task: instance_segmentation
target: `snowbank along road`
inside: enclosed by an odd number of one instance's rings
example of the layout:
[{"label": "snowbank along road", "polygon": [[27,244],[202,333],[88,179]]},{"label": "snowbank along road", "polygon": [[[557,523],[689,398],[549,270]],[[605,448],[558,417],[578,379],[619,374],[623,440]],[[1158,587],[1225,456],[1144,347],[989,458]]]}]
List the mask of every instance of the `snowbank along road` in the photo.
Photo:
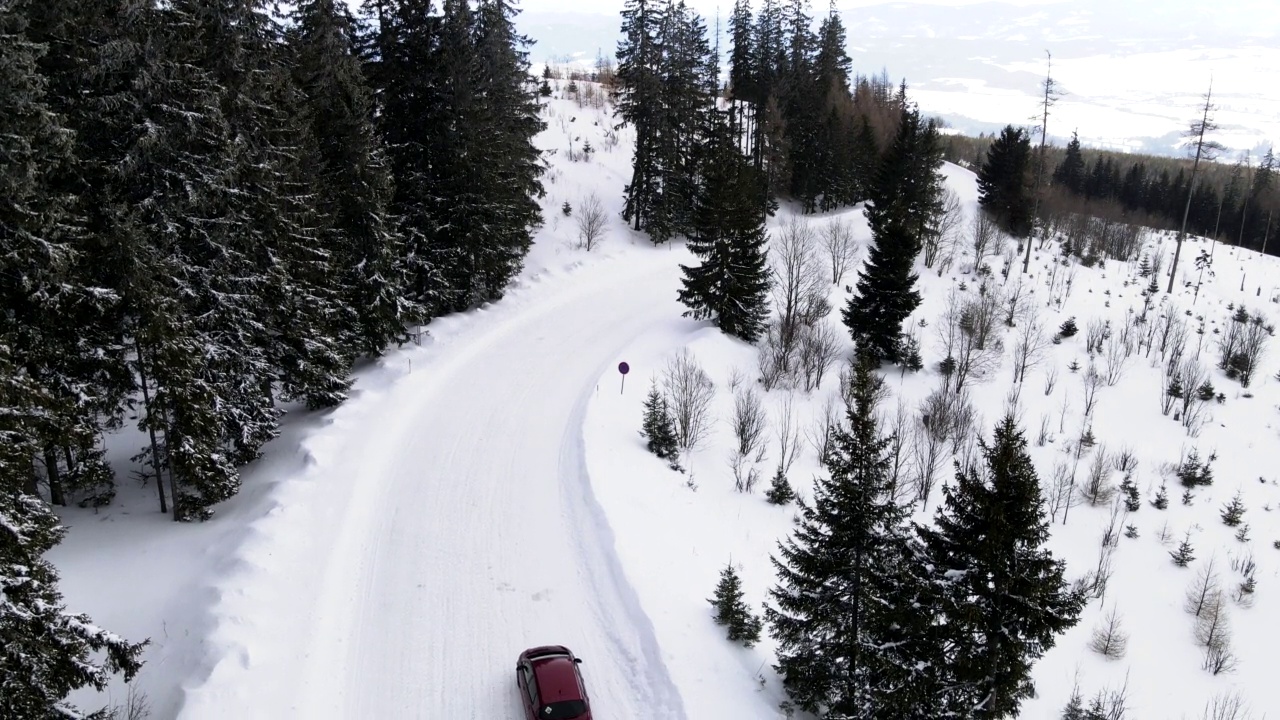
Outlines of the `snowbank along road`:
[{"label": "snowbank along road", "polygon": [[664,666],[653,632],[616,559],[613,535],[592,494],[583,459],[582,420],[590,393],[619,390],[596,386],[596,380],[634,338],[679,314],[675,265],[667,252],[625,253],[602,264],[629,266],[572,274],[477,314],[473,326],[435,359],[394,384],[362,425],[347,433],[329,462],[320,461],[312,481],[327,485],[310,496],[318,507],[294,512],[309,521],[310,538],[263,562],[282,567],[299,562],[293,573],[259,572],[256,582],[278,585],[255,593],[280,599],[310,594],[286,617],[222,617],[240,652],[213,664],[202,684],[187,689],[183,718],[406,718],[503,720],[522,718],[514,675],[516,655],[527,646],[564,643],[584,659],[583,670],[597,719],[685,718],[681,700]]}]

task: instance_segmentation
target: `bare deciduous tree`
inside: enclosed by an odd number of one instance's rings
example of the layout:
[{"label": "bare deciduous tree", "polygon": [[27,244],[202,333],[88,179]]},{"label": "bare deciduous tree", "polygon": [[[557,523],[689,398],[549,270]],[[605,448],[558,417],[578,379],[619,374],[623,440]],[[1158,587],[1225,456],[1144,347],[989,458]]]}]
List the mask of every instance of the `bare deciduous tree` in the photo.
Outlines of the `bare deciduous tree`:
[{"label": "bare deciduous tree", "polygon": [[1253,716],[1243,696],[1238,690],[1217,695],[1207,702],[1200,720],[1252,720]]},{"label": "bare deciduous tree", "polygon": [[1092,415],[1097,402],[1097,395],[1098,391],[1104,384],[1104,380],[1101,374],[1097,370],[1096,366],[1091,362],[1083,376],[1084,419],[1087,424]]},{"label": "bare deciduous tree", "polygon": [[607,221],[607,216],[600,199],[596,193],[592,192],[581,200],[576,215],[576,220],[581,246],[590,251],[596,246],[603,235]]},{"label": "bare deciduous tree", "polygon": [[1129,635],[1123,630],[1121,618],[1118,613],[1117,608],[1113,605],[1112,609],[1103,619],[1100,625],[1094,629],[1090,640],[1089,647],[1109,659],[1122,659],[1126,652]]},{"label": "bare deciduous tree", "polygon": [[663,382],[663,392],[670,404],[678,442],[681,448],[688,450],[698,447],[705,438],[710,428],[710,408],[715,395],[714,385],[710,378],[687,349],[682,349],[679,354],[669,360],[664,371]]},{"label": "bare deciduous tree", "polygon": [[974,412],[966,392],[950,392],[944,387],[933,391],[925,400],[918,411],[912,434],[912,452],[916,500],[926,506],[939,473],[947,459],[949,441],[953,446],[960,433],[968,434],[969,424],[973,422]]},{"label": "bare deciduous tree", "polygon": [[1195,628],[1195,639],[1205,650],[1203,668],[1216,675],[1233,670],[1236,665],[1236,658],[1231,648],[1231,640],[1227,609],[1227,605],[1220,592],[1210,597],[1197,617]]},{"label": "bare deciduous tree", "polygon": [[889,495],[897,502],[906,503],[911,490],[903,480],[908,474],[911,456],[910,448],[912,424],[912,417],[904,401],[899,397],[893,416],[882,416],[878,420],[881,435],[888,441],[887,455],[889,462]]},{"label": "bare deciduous tree", "polygon": [[994,331],[999,305],[994,292],[981,293],[977,298],[969,299],[954,289],[948,297],[947,306],[936,331],[943,346],[943,358],[940,366],[944,376],[944,387],[958,392],[964,389],[968,381],[982,379],[999,365],[1003,348]]},{"label": "bare deciduous tree", "polygon": [[941,211],[937,218],[936,233],[927,233],[923,240],[921,257],[926,267],[933,268],[943,250],[954,242],[954,237],[963,220],[964,214],[958,195],[949,188],[944,188],[941,198]]},{"label": "bare deciduous tree", "polygon": [[801,326],[799,333],[798,362],[804,391],[808,392],[820,386],[825,374],[841,354],[840,336],[829,323],[818,322],[810,326]]},{"label": "bare deciduous tree", "polygon": [[[1041,320],[1037,313],[1031,313],[1021,326],[1017,334],[1013,350],[1014,383],[1021,384],[1025,379],[1027,371],[1037,366],[1042,359],[1045,352],[1050,345],[1044,334]],[[1052,391],[1054,379],[1047,379],[1046,384],[1046,396]]]},{"label": "bare deciduous tree", "polygon": [[839,284],[852,261],[859,249],[859,245],[855,239],[852,224],[847,220],[841,219],[826,224],[821,231],[821,238],[822,244],[827,253],[830,264],[831,283]]},{"label": "bare deciduous tree", "polygon": [[820,464],[826,456],[831,446],[833,428],[840,424],[839,403],[835,396],[828,395],[821,409],[815,414],[809,430],[806,431],[806,436],[814,450]]},{"label": "bare deciduous tree", "polygon": [[1065,519],[1066,511],[1076,504],[1076,496],[1073,477],[1071,469],[1066,463],[1061,461],[1055,464],[1053,475],[1045,494],[1046,500],[1046,507],[1049,511],[1051,522],[1056,520],[1057,514],[1062,511]]},{"label": "bare deciduous tree", "polygon": [[1082,498],[1094,507],[1110,502],[1114,496],[1117,489],[1110,483],[1110,469],[1105,447],[1099,447],[1093,458],[1081,489]]},{"label": "bare deciduous tree", "polygon": [[1132,347],[1130,338],[1126,333],[1113,333],[1107,335],[1103,357],[1103,377],[1107,386],[1115,386],[1123,376],[1124,371],[1132,352]]},{"label": "bare deciduous tree", "polygon": [[771,271],[774,279],[772,290],[779,329],[779,340],[786,363],[784,370],[790,371],[789,361],[799,341],[800,327],[812,325],[829,313],[828,285],[823,266],[815,250],[815,235],[808,223],[794,218],[782,230],[774,235],[771,245]]},{"label": "bare deciduous tree", "polygon": [[766,391],[770,391],[788,379],[788,370],[790,363],[781,339],[781,328],[777,322],[770,322],[766,327],[765,331],[757,346],[757,360],[761,383]]},{"label": "bare deciduous tree", "polygon": [[779,447],[778,454],[778,464],[781,469],[782,474],[786,475],[790,470],[799,453],[800,437],[800,431],[795,417],[793,395],[788,393],[777,407],[774,428]]},{"label": "bare deciduous tree", "polygon": [[1212,556],[1207,563],[1198,572],[1195,580],[1187,590],[1184,601],[1184,610],[1198,618],[1221,594],[1221,588],[1219,579],[1215,569],[1215,561]]},{"label": "bare deciduous tree", "polygon": [[970,245],[974,254],[974,268],[980,267],[983,259],[992,251],[997,241],[1000,231],[993,219],[985,212],[979,211],[974,214],[970,229]]},{"label": "bare deciduous tree", "polygon": [[1216,109],[1212,102],[1212,82],[1204,97],[1201,118],[1191,123],[1188,130],[1184,132],[1183,137],[1189,140],[1188,146],[1193,150],[1193,162],[1182,223],[1177,237],[1169,280],[1166,290],[1167,294],[1173,292],[1181,250],[1186,234],[1186,228],[1198,178],[1198,168],[1201,161],[1212,162],[1224,148],[1220,143],[1210,140],[1205,137],[1218,129],[1211,115]]},{"label": "bare deciduous tree", "polygon": [[736,453],[744,457],[754,457],[754,462],[760,462],[763,458],[765,446],[764,440],[767,421],[761,398],[754,388],[747,386],[736,391],[734,397],[733,432],[737,444]]},{"label": "bare deciduous tree", "polygon": [[1259,314],[1250,315],[1242,306],[1227,324],[1219,343],[1220,351],[1220,359],[1218,367],[1226,372],[1228,376],[1239,381],[1243,387],[1248,388],[1265,350],[1267,341],[1270,335],[1265,318]]}]

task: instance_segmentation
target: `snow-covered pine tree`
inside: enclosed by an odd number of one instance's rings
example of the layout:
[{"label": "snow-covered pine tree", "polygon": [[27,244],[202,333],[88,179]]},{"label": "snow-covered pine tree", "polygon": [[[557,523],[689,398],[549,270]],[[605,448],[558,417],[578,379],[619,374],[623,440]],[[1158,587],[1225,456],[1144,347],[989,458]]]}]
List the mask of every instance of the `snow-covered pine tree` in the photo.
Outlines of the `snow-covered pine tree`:
[{"label": "snow-covered pine tree", "polygon": [[519,11],[511,0],[480,0],[474,19],[475,50],[474,85],[478,97],[483,99],[467,159],[481,175],[477,178],[486,201],[483,225],[477,227],[468,239],[479,273],[470,290],[475,302],[487,302],[501,298],[511,280],[517,275],[532,244],[532,231],[542,220],[538,198],[545,194],[541,179],[544,167],[540,150],[534,145],[534,137],[545,128],[535,87],[529,81],[528,48],[533,41],[516,31],[515,18]]},{"label": "snow-covered pine tree", "polygon": [[391,344],[406,341],[406,324],[421,320],[423,308],[407,297],[405,253],[396,218],[388,210],[393,188],[391,173],[373,118],[373,98],[360,64],[356,22],[346,4],[332,0],[305,0],[297,4],[293,17],[295,24],[288,34],[292,56],[292,77],[303,98],[304,116],[317,146],[315,205],[331,219],[334,243],[332,264],[336,285],[345,305],[354,311],[353,326],[343,332],[356,354],[378,356]]},{"label": "snow-covered pine tree", "polygon": [[1163,481],[1152,504],[1157,509],[1162,510],[1167,509],[1168,503],[1167,488]]},{"label": "snow-covered pine tree", "polygon": [[999,718],[1015,716],[1022,700],[1032,695],[1030,672],[1033,663],[1054,644],[1057,636],[1077,623],[1085,599],[1070,591],[1064,577],[1064,565],[1044,547],[1048,533],[1038,477],[1026,450],[1026,441],[1013,416],[1006,416],[996,427],[991,443],[982,442],[983,467],[957,468],[956,481],[944,488],[944,505],[937,511],[934,528],[920,528],[937,584],[941,641],[949,648],[942,693],[948,711],[965,717]]},{"label": "snow-covered pine tree", "polygon": [[1195,558],[1194,549],[1190,541],[1190,531],[1187,531],[1182,542],[1181,542],[1176,550],[1169,553],[1175,565],[1179,567],[1187,567]]},{"label": "snow-covered pine tree", "polygon": [[763,189],[759,176],[739,150],[724,114],[715,113],[708,135],[702,182],[697,199],[693,230],[688,242],[689,249],[702,261],[698,266],[680,266],[684,276],[678,298],[690,309],[683,314],[699,319],[710,319],[727,334],[752,343],[760,336],[768,316],[769,271],[766,256],[765,214],[759,199]]},{"label": "snow-covered pine tree", "polygon": [[648,232],[656,243],[666,239],[661,228],[656,226],[651,217],[660,203],[661,183],[659,161],[663,83],[660,73],[662,49],[658,42],[659,27],[664,23],[665,12],[661,3],[650,0],[628,0],[622,11],[621,37],[617,49],[617,87],[615,112],[620,119],[634,128],[636,141],[632,164],[632,177],[626,188],[623,218],[631,222],[635,230]]},{"label": "snow-covered pine tree", "polygon": [[[141,644],[131,644],[93,625],[88,617],[67,612],[57,587],[58,573],[43,555],[60,541],[63,531],[56,517],[35,493],[39,477],[34,462],[43,441],[39,426],[56,400],[13,357],[13,347],[33,341],[29,329],[13,321],[13,310],[0,314],[0,648],[0,716],[11,718],[54,718],[74,716],[75,709],[64,700],[71,691],[86,686],[102,689],[110,675],[120,673],[131,679],[140,667]],[[66,152],[70,137],[44,102],[43,84],[35,69],[41,48],[26,38],[26,3],[0,4],[0,106],[6,109],[0,116],[0,277],[11,278],[21,271],[43,270],[34,276],[43,280],[63,254],[56,224],[65,220],[61,199],[50,191],[46,173],[56,170],[59,154]],[[6,303],[17,299],[22,285],[5,282]],[[32,265],[34,246],[43,249],[45,262]],[[49,289],[36,284],[38,293]]]},{"label": "snow-covered pine tree", "polygon": [[[120,118],[136,105],[127,93],[131,71],[114,66],[122,55],[127,64],[136,48],[117,29],[116,11],[100,4],[54,0],[19,4],[28,23],[23,35],[44,50],[36,60],[45,103],[68,133],[39,139],[42,181],[47,191],[42,219],[57,222],[57,232],[47,236],[49,257],[41,262],[43,270],[16,273],[32,282],[25,296],[7,296],[5,305],[29,332],[29,340],[14,348],[24,369],[50,392],[42,433],[41,454],[51,501],[58,503],[105,504],[114,495],[114,477],[102,457],[101,425],[114,423],[132,386],[118,332],[119,295],[111,290],[120,284],[109,273],[114,244],[100,239],[101,227],[112,214],[110,169],[119,158]],[[55,285],[43,285],[51,274],[59,276]]]},{"label": "snow-covered pine tree", "polygon": [[1125,506],[1127,512],[1137,512],[1141,507],[1141,503],[1139,493],[1136,485],[1129,474],[1126,474],[1123,479],[1119,487],[1124,499]]},{"label": "snow-covered pine tree", "polygon": [[789,482],[781,465],[780,464],[765,495],[767,501],[772,504],[779,505],[786,505],[796,498],[796,494]]},{"label": "snow-covered pine tree", "polygon": [[1245,508],[1240,491],[1237,491],[1230,502],[1224,507],[1220,514],[1224,524],[1230,527],[1235,527],[1240,525],[1245,512]]},{"label": "snow-covered pine tree", "polygon": [[931,121],[923,121],[917,109],[904,105],[897,135],[878,170],[866,213],[873,237],[867,260],[859,273],[856,291],[842,312],[843,319],[861,354],[877,361],[899,362],[903,322],[920,303],[913,266],[926,233],[936,232],[942,185],[938,170],[941,160],[936,128]]},{"label": "snow-covered pine tree", "polygon": [[647,449],[660,458],[667,460],[673,469],[678,469],[679,450],[674,421],[670,413],[666,399],[657,388],[656,384],[652,384],[644,404],[645,411],[643,421],[642,434],[646,439]]},{"label": "snow-covered pine tree", "polygon": [[741,642],[747,647],[751,647],[759,640],[762,627],[761,619],[753,614],[745,602],[740,579],[732,563],[728,563],[722,571],[713,597],[708,600],[715,610],[715,623],[727,626],[727,637],[730,641]]},{"label": "snow-covered pine tree", "polygon": [[852,379],[848,428],[834,430],[831,449],[823,460],[828,475],[816,481],[812,504],[801,503],[794,530],[772,559],[779,576],[764,615],[778,646],[778,670],[789,698],[799,709],[843,718],[936,717],[936,694],[928,680],[936,657],[930,634],[931,613],[920,611],[924,570],[906,525],[907,511],[895,503],[888,478],[887,438],[880,436],[875,415],[876,379],[867,364],[862,363]]},{"label": "snow-covered pine tree", "polygon": [[1031,176],[1031,154],[1030,139],[1025,130],[1008,125],[992,143],[978,174],[979,206],[993,218],[999,227],[1014,237],[1025,238],[1030,235],[1033,223],[1033,202]]}]

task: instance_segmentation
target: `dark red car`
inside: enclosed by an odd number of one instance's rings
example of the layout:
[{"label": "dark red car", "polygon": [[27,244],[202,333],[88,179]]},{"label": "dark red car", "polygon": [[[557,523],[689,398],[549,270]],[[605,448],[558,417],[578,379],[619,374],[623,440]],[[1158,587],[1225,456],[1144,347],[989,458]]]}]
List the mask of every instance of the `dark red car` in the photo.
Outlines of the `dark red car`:
[{"label": "dark red car", "polygon": [[578,666],[582,661],[564,646],[541,646],[526,650],[520,654],[516,670],[517,680],[527,720],[591,720],[588,695]]}]

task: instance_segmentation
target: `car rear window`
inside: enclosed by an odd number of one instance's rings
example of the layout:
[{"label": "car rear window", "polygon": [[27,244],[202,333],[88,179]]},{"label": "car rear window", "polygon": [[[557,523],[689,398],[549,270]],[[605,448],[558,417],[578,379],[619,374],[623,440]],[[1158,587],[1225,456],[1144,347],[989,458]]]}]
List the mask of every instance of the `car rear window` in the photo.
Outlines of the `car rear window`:
[{"label": "car rear window", "polygon": [[544,720],[572,720],[587,713],[587,704],[581,700],[567,700],[551,703],[543,706],[538,717]]}]

